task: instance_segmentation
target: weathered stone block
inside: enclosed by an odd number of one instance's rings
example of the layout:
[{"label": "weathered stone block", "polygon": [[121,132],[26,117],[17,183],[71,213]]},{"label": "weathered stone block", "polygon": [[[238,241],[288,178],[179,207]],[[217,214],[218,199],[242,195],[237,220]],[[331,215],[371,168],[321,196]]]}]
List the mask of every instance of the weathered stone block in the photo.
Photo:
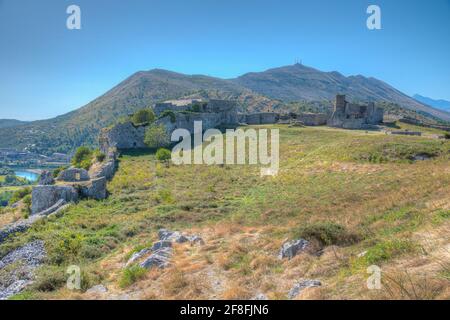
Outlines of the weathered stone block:
[{"label": "weathered stone block", "polygon": [[37,186],[33,187],[32,194],[32,215],[37,214],[51,207],[57,203],[61,199],[67,202],[74,202],[78,201],[78,192],[74,187],[70,186],[60,186],[55,185],[51,186]]},{"label": "weathered stone block", "polygon": [[58,181],[68,182],[72,182],[89,181],[90,179],[88,172],[84,169],[78,168],[70,168],[65,170],[61,171],[57,178]]}]

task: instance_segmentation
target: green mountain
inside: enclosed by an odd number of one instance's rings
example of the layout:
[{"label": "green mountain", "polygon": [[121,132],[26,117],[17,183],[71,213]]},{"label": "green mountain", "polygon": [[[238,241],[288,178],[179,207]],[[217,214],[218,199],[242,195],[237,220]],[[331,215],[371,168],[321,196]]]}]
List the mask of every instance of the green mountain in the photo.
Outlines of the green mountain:
[{"label": "green mountain", "polygon": [[446,120],[450,120],[450,114],[424,105],[382,82],[376,79],[359,76],[345,77],[337,72],[323,72],[298,64],[256,73],[250,73],[235,79],[228,80],[201,75],[187,75],[159,69],[136,73],[85,106],[69,113],[51,119],[29,122],[18,126],[0,127],[0,147],[9,147],[28,150],[46,154],[54,152],[70,152],[82,144],[95,145],[100,129],[116,122],[119,118],[163,100],[195,95],[211,98],[234,99],[239,101],[242,111],[257,111],[282,110],[292,101],[315,102],[326,100],[328,106],[336,93],[345,93],[352,99],[364,101],[387,101],[398,104],[405,108],[422,112]]}]

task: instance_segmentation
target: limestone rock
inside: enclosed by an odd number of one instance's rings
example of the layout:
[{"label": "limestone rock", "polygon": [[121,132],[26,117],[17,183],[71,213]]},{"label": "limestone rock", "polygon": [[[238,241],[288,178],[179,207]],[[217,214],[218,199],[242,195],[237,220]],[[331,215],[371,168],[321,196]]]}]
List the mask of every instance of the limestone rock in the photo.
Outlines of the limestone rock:
[{"label": "limestone rock", "polygon": [[78,201],[78,192],[74,187],[70,186],[62,186],[55,185],[51,186],[37,186],[33,187],[32,194],[32,215],[39,213],[51,207],[56,204],[60,200],[64,200],[68,203],[69,202],[74,202]]},{"label": "limestone rock", "polygon": [[126,268],[135,262],[140,259],[144,256],[151,252],[151,248],[144,248],[138,252],[134,253],[129,259],[125,265]]},{"label": "limestone rock", "polygon": [[161,241],[162,240],[169,241],[178,243],[182,243],[189,242],[192,244],[204,244],[203,240],[200,236],[196,235],[187,235],[183,234],[178,231],[172,231],[165,229],[160,229],[158,234]]},{"label": "limestone rock", "polygon": [[[12,296],[19,293],[30,284],[31,284],[34,278],[34,270],[41,265],[46,256],[46,253],[43,241],[37,240],[16,249],[9,253],[0,260],[0,271],[4,271],[0,280],[0,300],[7,299]],[[7,271],[4,267],[17,263],[18,267],[11,271]]]},{"label": "limestone rock", "polygon": [[172,254],[172,248],[170,247],[165,247],[158,250],[153,253],[140,264],[141,267],[148,269],[154,267],[162,268],[166,268],[170,263],[170,258]]},{"label": "limestone rock", "polygon": [[254,297],[250,300],[269,300],[267,296],[265,294],[259,293],[261,294],[258,294]]},{"label": "limestone rock", "polygon": [[310,243],[306,240],[302,239],[297,239],[299,240],[295,240],[287,242],[283,244],[280,251],[279,256],[280,259],[286,258],[291,259],[299,253],[305,250],[309,244]]},{"label": "limestone rock", "polygon": [[291,290],[289,291],[288,296],[289,299],[292,299],[299,295],[301,291],[307,288],[314,287],[318,287],[322,285],[320,281],[316,280],[304,280],[295,284]]},{"label": "limestone rock", "polygon": [[172,247],[172,243],[169,241],[161,240],[163,241],[158,241],[154,243],[151,249],[152,251],[156,251],[160,249],[165,248]]},{"label": "limestone rock", "polygon": [[90,179],[88,172],[84,169],[78,168],[70,168],[60,172],[57,178],[58,181],[68,182],[72,182],[89,181]]},{"label": "limestone rock", "polygon": [[98,285],[94,286],[86,291],[87,294],[100,294],[107,293],[108,291],[108,289],[104,286],[100,284],[101,285]]},{"label": "limestone rock", "polygon": [[40,176],[40,178],[38,184],[39,185],[53,185],[55,181],[51,172],[47,171],[43,171]]}]

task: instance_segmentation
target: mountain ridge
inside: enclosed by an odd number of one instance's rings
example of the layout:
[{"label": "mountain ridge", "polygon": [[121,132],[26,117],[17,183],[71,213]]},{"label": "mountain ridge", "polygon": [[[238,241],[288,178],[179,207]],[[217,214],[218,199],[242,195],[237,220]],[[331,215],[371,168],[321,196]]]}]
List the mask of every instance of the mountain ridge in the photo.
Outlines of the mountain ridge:
[{"label": "mountain ridge", "polygon": [[413,97],[413,98],[420,102],[428,105],[445,111],[450,112],[450,101],[449,101],[442,99],[434,99],[417,94],[416,93]]},{"label": "mountain ridge", "polygon": [[252,72],[233,79],[223,79],[199,74],[189,75],[162,69],[154,69],[147,71],[138,71],[86,105],[80,108],[54,118],[30,122],[20,126],[20,130],[15,127],[0,128],[0,147],[11,147],[44,153],[73,151],[77,147],[84,144],[96,145],[98,133],[102,128],[110,125],[122,117],[160,101],[194,95],[200,95],[207,98],[233,99],[239,102],[241,111],[282,111],[285,104],[296,100],[315,101],[332,100],[337,93],[347,94],[348,99],[360,101],[387,101],[399,104],[405,108],[430,114],[450,121],[450,114],[424,105],[378,79],[365,77],[360,75],[346,77],[337,71],[325,72],[303,65],[298,64],[266,70],[262,72]]}]

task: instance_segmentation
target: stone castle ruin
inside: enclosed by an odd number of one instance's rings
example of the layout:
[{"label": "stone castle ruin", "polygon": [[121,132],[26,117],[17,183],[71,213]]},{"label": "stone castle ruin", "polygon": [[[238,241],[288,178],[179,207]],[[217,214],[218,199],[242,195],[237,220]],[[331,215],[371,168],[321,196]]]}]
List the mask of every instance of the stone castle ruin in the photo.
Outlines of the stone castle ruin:
[{"label": "stone castle ruin", "polygon": [[[239,122],[236,102],[225,100],[212,100],[207,101],[200,99],[182,99],[180,100],[172,100],[161,103],[157,103],[154,107],[154,111],[158,119],[152,124],[164,126],[169,136],[175,129],[187,129],[191,134],[194,133],[194,121],[201,121],[203,130],[222,127],[237,126]],[[146,148],[144,141],[145,133],[147,129],[148,125],[136,126],[130,121],[118,124],[111,128],[103,129],[99,137],[100,149],[104,152],[112,148],[121,149],[133,149]]]},{"label": "stone castle ruin", "polygon": [[376,107],[374,103],[372,102],[367,105],[361,105],[350,103],[345,100],[345,95],[337,95],[336,98],[333,112],[327,123],[330,127],[337,127],[347,129],[364,129],[382,123],[383,121],[384,112],[382,108]]},{"label": "stone castle ruin", "polygon": [[[236,101],[213,99],[209,100],[199,99],[186,99],[170,100],[155,104],[153,110],[158,118],[153,125],[163,125],[170,136],[173,131],[180,128],[187,129],[190,133],[194,133],[194,121],[202,121],[203,131],[211,128],[234,127],[245,124],[252,125],[259,125],[281,123],[291,123],[312,126],[328,125],[334,127],[349,129],[366,129],[383,122],[383,109],[376,107],[373,102],[366,105],[360,105],[347,102],[344,95],[337,95],[334,109],[331,115],[323,113],[296,113],[283,114],[272,112],[264,112],[244,114],[237,112],[238,108]],[[130,120],[124,123],[117,124],[111,128],[103,129],[99,137],[100,149],[105,153],[112,148],[121,149],[133,149],[146,148],[144,138],[148,125],[135,126]]]}]

